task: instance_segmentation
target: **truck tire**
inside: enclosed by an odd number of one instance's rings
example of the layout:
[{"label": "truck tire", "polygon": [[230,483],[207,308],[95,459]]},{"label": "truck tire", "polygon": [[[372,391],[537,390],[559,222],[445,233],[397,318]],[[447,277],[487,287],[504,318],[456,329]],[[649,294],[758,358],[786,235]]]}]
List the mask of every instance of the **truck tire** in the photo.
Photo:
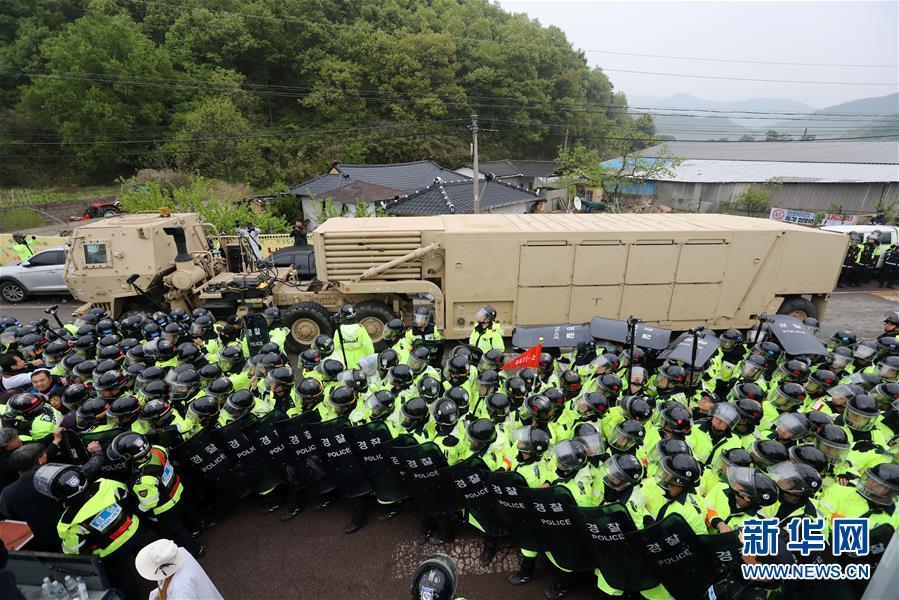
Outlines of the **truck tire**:
[{"label": "truck tire", "polygon": [[362,302],[355,306],[358,317],[358,321],[367,331],[373,343],[377,346],[383,339],[383,330],[386,323],[397,317],[392,309],[382,302],[369,300]]},{"label": "truck tire", "polygon": [[793,316],[799,320],[803,320],[809,317],[814,318],[818,317],[817,307],[810,301],[801,297],[787,297],[778,310],[778,314],[784,314]]},{"label": "truck tire", "polygon": [[290,332],[285,341],[286,348],[289,352],[298,353],[309,347],[316,336],[323,334],[332,335],[333,329],[329,319],[329,312],[318,303],[310,302],[300,302],[286,309],[281,319]]}]

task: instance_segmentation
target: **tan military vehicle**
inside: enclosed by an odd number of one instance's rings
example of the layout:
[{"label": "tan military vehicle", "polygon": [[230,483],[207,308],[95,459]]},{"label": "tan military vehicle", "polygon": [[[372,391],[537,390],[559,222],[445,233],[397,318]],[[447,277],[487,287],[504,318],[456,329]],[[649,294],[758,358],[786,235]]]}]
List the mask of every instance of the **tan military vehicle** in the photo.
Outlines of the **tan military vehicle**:
[{"label": "tan military vehicle", "polygon": [[281,307],[295,348],[309,343],[320,332],[331,333],[330,314],[345,301],[354,303],[373,339],[379,339],[384,322],[394,316],[409,317],[417,305],[432,306],[436,321],[450,340],[467,338],[479,306],[492,303],[508,334],[514,326],[586,322],[596,315],[620,319],[632,315],[677,331],[700,323],[715,329],[751,327],[762,312],[822,317],[827,296],[834,288],[849,239],[844,236],[768,220],[725,215],[553,214],[330,219],[313,232],[314,276],[293,267],[239,273],[229,272],[208,246],[215,234],[192,214],[167,215],[123,215],[80,227],[73,233],[66,279],[76,299],[106,306],[116,314],[148,303],[148,297],[171,306],[206,306],[218,315],[240,314],[269,305]]}]

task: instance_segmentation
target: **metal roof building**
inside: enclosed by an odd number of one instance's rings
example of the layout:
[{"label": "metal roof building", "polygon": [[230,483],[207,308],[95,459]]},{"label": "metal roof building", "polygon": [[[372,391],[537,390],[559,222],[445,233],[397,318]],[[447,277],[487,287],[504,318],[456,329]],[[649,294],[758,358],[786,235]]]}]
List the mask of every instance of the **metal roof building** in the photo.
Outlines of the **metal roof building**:
[{"label": "metal roof building", "polygon": [[[678,209],[698,211],[724,211],[750,187],[767,189],[771,194],[770,206],[818,212],[836,209],[852,214],[875,213],[879,204],[889,204],[899,199],[899,141],[850,141],[830,140],[800,142],[672,142],[651,147],[641,152],[642,160],[651,161],[672,157],[683,161],[671,169],[672,173],[661,175],[640,188],[640,194],[655,196],[658,201]],[[619,158],[603,163],[612,169],[622,164]]]}]

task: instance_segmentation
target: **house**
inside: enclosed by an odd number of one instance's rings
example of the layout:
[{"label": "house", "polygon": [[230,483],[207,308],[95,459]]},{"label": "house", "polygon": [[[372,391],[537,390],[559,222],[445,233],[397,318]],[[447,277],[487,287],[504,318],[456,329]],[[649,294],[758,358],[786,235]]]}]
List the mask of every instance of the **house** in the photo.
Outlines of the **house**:
[{"label": "house", "polygon": [[356,204],[361,200],[370,205],[372,212],[376,203],[406,195],[431,186],[436,178],[449,179],[463,179],[463,177],[431,160],[423,160],[405,163],[383,164],[334,164],[328,173],[291,187],[287,193],[297,197],[302,204],[303,215],[316,225],[316,215],[320,214],[326,201],[331,199],[334,209],[342,214],[354,215]]},{"label": "house", "polygon": [[[652,196],[660,203],[682,210],[701,212],[714,212],[729,208],[750,186],[770,191],[770,206],[813,212],[842,212],[850,214],[876,213],[879,204],[889,205],[899,197],[899,144],[895,141],[862,141],[828,140],[824,141],[757,142],[670,142],[641,150],[639,161],[654,161],[670,157],[680,158],[682,162],[652,180],[634,183],[622,192],[640,196]],[[620,157],[602,164],[612,169],[620,168],[621,161]]]},{"label": "house", "polygon": [[[523,160],[503,159],[503,160],[480,162],[478,168],[481,180],[490,175],[497,180],[534,191],[543,197],[547,204],[546,210],[554,210],[559,208],[559,201],[565,199],[566,194],[565,190],[553,188],[557,180],[554,175],[559,165],[553,161],[539,160]],[[473,165],[469,163],[458,167],[455,172],[468,177],[473,177]]]},{"label": "house", "polygon": [[[438,178],[428,187],[407,195],[382,203],[382,207],[389,215],[404,216],[418,216],[444,214],[474,214],[473,180],[456,175],[456,179],[447,181]],[[543,198],[533,191],[507,183],[501,180],[489,177],[479,183],[480,211],[484,213],[520,214],[532,211],[535,204],[542,202]]]}]

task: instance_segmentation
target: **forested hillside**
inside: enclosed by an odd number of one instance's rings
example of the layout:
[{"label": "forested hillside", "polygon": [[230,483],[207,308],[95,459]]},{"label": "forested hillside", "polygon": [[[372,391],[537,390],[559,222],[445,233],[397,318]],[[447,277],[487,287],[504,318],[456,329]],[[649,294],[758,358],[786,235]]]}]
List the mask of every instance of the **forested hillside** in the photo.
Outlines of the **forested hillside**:
[{"label": "forested hillside", "polygon": [[480,114],[481,133],[481,158],[553,158],[564,139],[597,147],[606,154],[617,151],[612,145],[653,128],[649,116],[635,123],[626,114],[626,101],[600,70],[589,68],[583,54],[574,50],[561,31],[506,12],[484,0],[3,0],[0,8],[0,184],[26,185],[59,177],[77,181],[106,180],[142,167],[168,168],[259,185],[300,180],[325,168],[331,162],[390,162],[432,157],[450,167],[469,158],[469,114]]}]

